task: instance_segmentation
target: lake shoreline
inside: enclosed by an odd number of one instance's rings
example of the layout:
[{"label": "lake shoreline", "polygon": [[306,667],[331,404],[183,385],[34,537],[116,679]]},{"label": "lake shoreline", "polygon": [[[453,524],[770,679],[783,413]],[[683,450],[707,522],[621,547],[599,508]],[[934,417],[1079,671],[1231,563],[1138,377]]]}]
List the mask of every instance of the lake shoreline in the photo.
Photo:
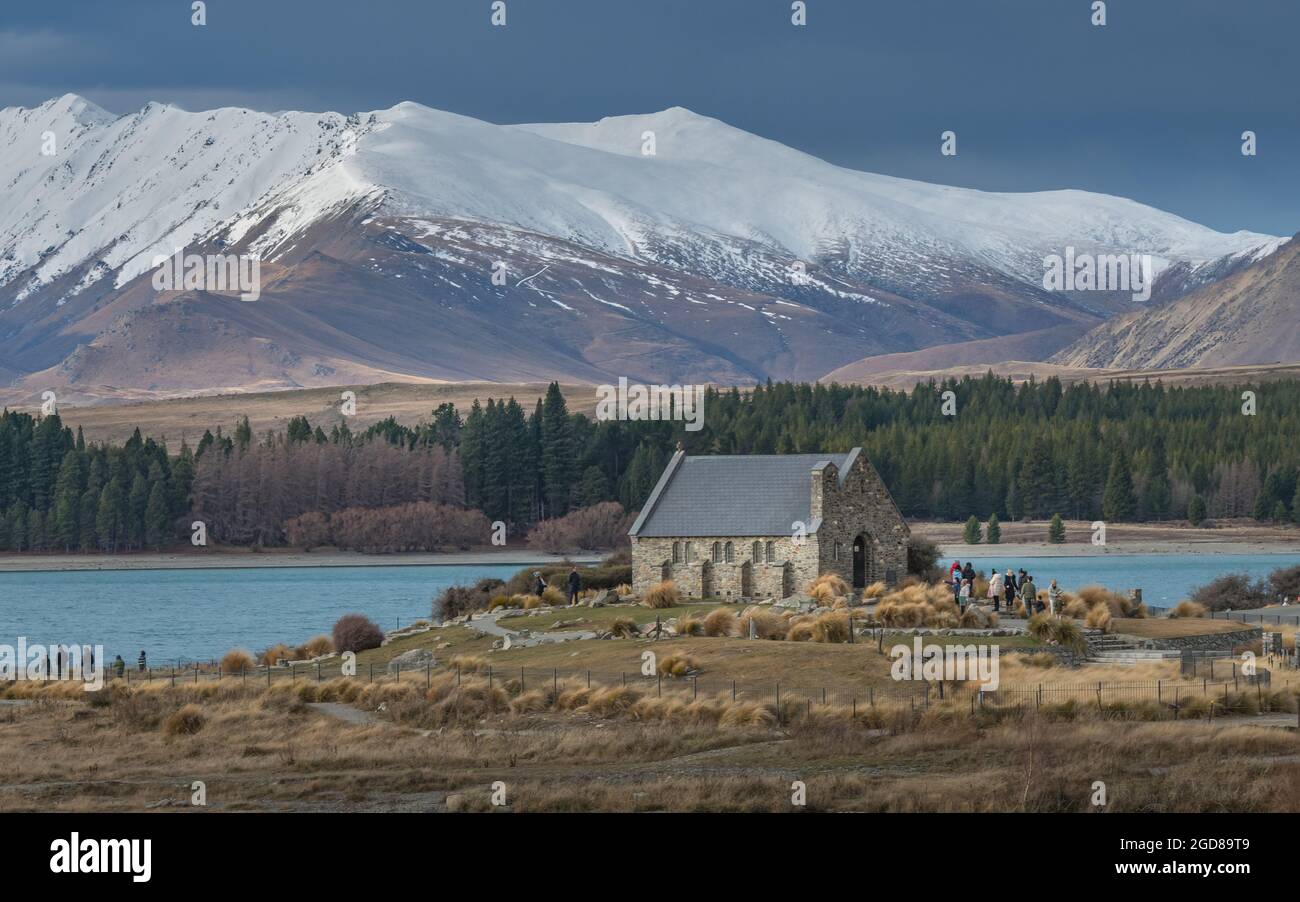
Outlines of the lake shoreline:
[{"label": "lake shoreline", "polygon": [[569,560],[579,563],[597,562],[602,555],[595,552],[582,552],[567,556],[539,553],[526,550],[439,553],[368,554],[356,552],[282,552],[150,553],[123,555],[0,555],[0,572],[50,572],[305,568],[310,569],[337,567],[515,566],[520,568],[560,563]]},{"label": "lake shoreline", "polygon": [[939,545],[941,561],[956,558],[986,559],[996,557],[1038,558],[1095,557],[1164,554],[1225,555],[1255,555],[1300,556],[1300,543],[1217,540],[1197,541],[1175,540],[1130,540],[1099,546],[1088,544],[1011,543],[987,544],[944,543]]},{"label": "lake shoreline", "polygon": [[[60,572],[290,568],[465,566],[538,566],[571,561],[584,564],[598,561],[604,555],[596,552],[582,552],[566,556],[517,550],[434,553],[369,554],[356,552],[321,551],[313,552],[287,551],[253,552],[241,551],[154,553],[119,555],[62,555],[0,554],[0,572]],[[1034,558],[1071,558],[1164,554],[1229,555],[1234,554],[1300,556],[1300,542],[1217,539],[1201,540],[1126,539],[1099,546],[1081,542],[1055,545],[1044,542],[1017,542],[969,545],[961,542],[939,543],[942,561],[956,558],[987,559],[997,557]]]}]

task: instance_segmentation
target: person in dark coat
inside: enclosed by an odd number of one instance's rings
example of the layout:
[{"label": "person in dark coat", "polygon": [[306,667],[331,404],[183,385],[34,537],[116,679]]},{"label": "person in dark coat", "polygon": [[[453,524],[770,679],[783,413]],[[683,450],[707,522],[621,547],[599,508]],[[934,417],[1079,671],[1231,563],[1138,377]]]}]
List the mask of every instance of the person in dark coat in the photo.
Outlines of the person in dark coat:
[{"label": "person in dark coat", "polygon": [[976,576],[976,572],[971,562],[967,561],[962,570],[962,579],[969,580],[973,588]]},{"label": "person in dark coat", "polygon": [[1014,605],[1018,590],[1019,584],[1016,576],[1009,567],[1006,572],[1004,583],[1004,594],[1006,605],[1008,612],[1014,612]]},{"label": "person in dark coat", "polygon": [[576,565],[572,567],[568,577],[568,602],[571,607],[577,603],[578,594],[581,586],[581,579]]},{"label": "person in dark coat", "polygon": [[533,593],[539,597],[541,597],[547,587],[540,571],[534,572],[535,580]]},{"label": "person in dark coat", "polygon": [[146,655],[145,650],[141,650],[138,659],[138,672],[145,672],[147,668]]}]

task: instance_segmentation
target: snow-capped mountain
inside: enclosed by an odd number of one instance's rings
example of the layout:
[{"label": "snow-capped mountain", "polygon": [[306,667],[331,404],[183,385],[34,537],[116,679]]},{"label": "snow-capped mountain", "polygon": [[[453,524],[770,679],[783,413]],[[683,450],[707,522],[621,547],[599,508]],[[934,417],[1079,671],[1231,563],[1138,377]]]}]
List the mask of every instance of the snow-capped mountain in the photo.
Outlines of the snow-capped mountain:
[{"label": "snow-capped mountain", "polygon": [[[157,104],[120,118],[69,94],[34,109],[0,109],[0,378],[99,396],[330,384],[395,378],[606,381],[621,375],[644,380],[747,382],[766,377],[811,379],[862,356],[1072,325],[1081,332],[1128,304],[1127,295],[1050,293],[1042,288],[1043,256],[1065,252],[1150,254],[1163,274],[1156,296],[1170,299],[1271,254],[1284,239],[1252,233],[1223,234],[1129,200],[1077,191],[1001,194],[933,185],[845,169],[681,108],[579,124],[497,125],[408,103],[357,115],[224,109],[195,113]],[[259,255],[263,294],[256,304],[206,290],[158,292],[150,285],[153,261],[177,250]]]}]

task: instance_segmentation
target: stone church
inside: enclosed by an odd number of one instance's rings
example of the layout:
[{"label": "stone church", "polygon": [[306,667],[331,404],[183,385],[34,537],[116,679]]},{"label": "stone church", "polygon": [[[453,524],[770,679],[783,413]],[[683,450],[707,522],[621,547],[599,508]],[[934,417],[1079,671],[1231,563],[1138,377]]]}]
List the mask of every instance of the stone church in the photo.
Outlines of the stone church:
[{"label": "stone church", "polygon": [[634,592],[640,594],[661,580],[672,579],[683,593],[692,597],[779,599],[803,592],[819,574],[836,573],[857,589],[879,580],[892,585],[906,574],[909,529],[874,467],[860,447],[843,454],[743,455],[687,456],[679,446],[630,530]]}]

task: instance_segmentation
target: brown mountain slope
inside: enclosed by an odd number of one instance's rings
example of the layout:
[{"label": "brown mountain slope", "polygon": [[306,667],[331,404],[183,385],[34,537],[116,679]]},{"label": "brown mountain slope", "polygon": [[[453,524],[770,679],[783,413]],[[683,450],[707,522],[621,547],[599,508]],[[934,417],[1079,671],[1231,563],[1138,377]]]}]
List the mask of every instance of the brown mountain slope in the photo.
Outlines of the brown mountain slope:
[{"label": "brown mountain slope", "polygon": [[1296,237],[1274,254],[1212,285],[1207,285],[1167,305],[1140,311],[1106,322],[1051,358],[1051,362],[1069,367],[1150,368],[1206,367],[1300,361],[1300,241]]}]

